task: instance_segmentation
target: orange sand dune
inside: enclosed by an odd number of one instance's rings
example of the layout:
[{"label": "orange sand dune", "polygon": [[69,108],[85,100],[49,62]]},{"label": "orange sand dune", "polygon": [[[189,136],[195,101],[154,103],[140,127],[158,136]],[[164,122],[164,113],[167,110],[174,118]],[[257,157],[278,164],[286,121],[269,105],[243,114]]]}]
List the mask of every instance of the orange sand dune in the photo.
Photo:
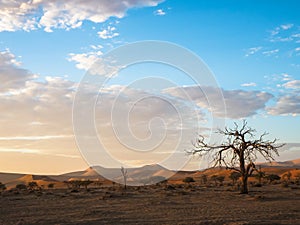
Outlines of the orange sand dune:
[{"label": "orange sand dune", "polygon": [[36,182],[39,186],[43,186],[46,187],[51,183],[57,184],[61,182],[59,182],[47,176],[35,175],[27,174],[29,175],[25,175],[17,179],[7,182],[6,185],[8,189],[15,187],[18,184],[26,184],[26,185],[30,182]]}]

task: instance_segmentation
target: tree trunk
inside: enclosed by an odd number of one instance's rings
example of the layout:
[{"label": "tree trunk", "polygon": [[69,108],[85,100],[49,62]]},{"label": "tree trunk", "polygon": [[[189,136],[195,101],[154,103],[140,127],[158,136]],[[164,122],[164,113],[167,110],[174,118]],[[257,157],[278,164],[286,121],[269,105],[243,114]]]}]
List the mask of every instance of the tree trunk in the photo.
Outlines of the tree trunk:
[{"label": "tree trunk", "polygon": [[127,187],[127,180],[125,176],[124,177],[124,188],[126,191]]},{"label": "tree trunk", "polygon": [[245,175],[243,176],[242,177],[242,183],[241,192],[239,193],[244,194],[248,194],[248,184],[247,186],[248,177],[249,176]]},{"label": "tree trunk", "polygon": [[244,155],[244,149],[242,149],[239,155],[240,164],[240,168],[242,179],[242,185],[240,193],[243,194],[248,194],[248,188],[247,184],[248,178],[248,172],[246,171]]}]

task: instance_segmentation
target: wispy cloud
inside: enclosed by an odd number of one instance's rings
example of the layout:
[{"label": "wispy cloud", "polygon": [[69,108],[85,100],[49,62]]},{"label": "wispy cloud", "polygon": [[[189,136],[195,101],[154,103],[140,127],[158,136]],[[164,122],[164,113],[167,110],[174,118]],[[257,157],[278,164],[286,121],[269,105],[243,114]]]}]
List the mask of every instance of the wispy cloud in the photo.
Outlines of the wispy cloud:
[{"label": "wispy cloud", "polygon": [[267,39],[265,39],[263,45],[264,47],[260,46],[247,49],[245,56],[247,57],[251,55],[257,54],[258,52],[262,55],[267,57],[274,56],[277,58],[280,56],[285,57],[289,57],[296,56],[300,55],[299,45],[300,41],[300,27],[294,24],[281,24],[273,29],[268,31],[269,35]]},{"label": "wispy cloud", "polygon": [[162,16],[166,15],[166,13],[163,9],[159,9],[155,11],[154,10],[154,14],[158,16]]},{"label": "wispy cloud", "polygon": [[270,36],[269,40],[272,42],[293,42],[291,41],[297,42],[300,37],[299,33],[296,32],[300,32],[299,31],[294,24],[283,24],[270,31]]},{"label": "wispy cloud", "polygon": [[282,89],[278,89],[284,86],[283,85],[289,81],[293,80],[292,76],[290,74],[286,73],[280,73],[282,74],[277,74],[267,75],[263,77],[266,79],[266,83],[268,86],[264,89],[271,90],[276,93],[282,91]]},{"label": "wispy cloud", "polygon": [[31,154],[38,154],[41,152],[38,150],[34,149],[18,148],[0,148],[0,152],[7,152],[11,153],[15,152],[16,153]]},{"label": "wispy cloud", "polygon": [[[229,118],[233,119],[244,118],[257,114],[257,111],[265,109],[265,104],[274,96],[269,93],[258,91],[231,90],[222,90],[224,99],[218,99],[216,93],[217,93],[216,88],[210,87],[188,86],[189,87],[177,88],[170,88],[165,90],[165,92],[173,96],[185,99],[187,92],[188,96],[192,96],[191,100],[195,102],[199,107],[206,109],[213,113],[219,117],[224,118]],[[222,101],[224,101],[227,112],[225,116],[222,110]],[[207,99],[214,99],[213,104],[210,104]],[[198,89],[201,88],[202,92]]]},{"label": "wispy cloud", "polygon": [[256,47],[253,47],[246,50],[246,54],[244,55],[247,57],[256,53],[262,49],[262,47],[260,46]]},{"label": "wispy cloud", "polygon": [[243,87],[254,87],[258,85],[254,82],[249,82],[251,83],[246,83],[240,85]]},{"label": "wispy cloud", "polygon": [[94,50],[98,50],[103,49],[103,46],[101,45],[90,45],[90,47]]},{"label": "wispy cloud", "polygon": [[54,156],[66,158],[70,158],[79,159],[81,158],[80,155],[62,154],[57,153],[53,153],[41,150],[34,149],[20,148],[0,148],[0,152],[13,153],[31,154],[42,155],[50,156]]},{"label": "wispy cloud", "polygon": [[280,29],[287,30],[293,27],[295,25],[293,24],[282,24],[280,27],[282,28]]},{"label": "wispy cloud", "polygon": [[262,54],[266,56],[271,56],[277,54],[279,51],[279,49],[273,49],[275,50],[263,51]]},{"label": "wispy cloud", "polygon": [[300,54],[300,47],[298,47],[294,49],[294,52],[296,56],[299,56]]},{"label": "wispy cloud", "polygon": [[41,140],[58,139],[74,137],[70,135],[47,135],[45,136],[12,136],[0,137],[0,141],[12,141],[29,140],[37,140],[35,141]]},{"label": "wispy cloud", "polygon": [[282,77],[282,81],[287,81],[292,80],[292,76],[286,73],[282,73],[281,75]]},{"label": "wispy cloud", "polygon": [[281,31],[285,31],[290,29],[295,25],[293,24],[283,24],[279,26],[270,31],[271,36],[275,36],[281,32]]}]

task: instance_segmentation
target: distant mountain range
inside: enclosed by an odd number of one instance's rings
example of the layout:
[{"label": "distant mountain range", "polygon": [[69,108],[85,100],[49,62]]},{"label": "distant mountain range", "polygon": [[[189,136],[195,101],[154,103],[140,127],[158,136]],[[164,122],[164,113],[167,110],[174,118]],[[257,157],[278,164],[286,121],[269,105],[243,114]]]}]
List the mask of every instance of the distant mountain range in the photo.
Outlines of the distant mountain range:
[{"label": "distant mountain range", "polygon": [[300,158],[298,159],[288,161],[278,162],[275,161],[270,163],[269,162],[263,163],[259,163],[257,164],[263,167],[286,167],[299,168],[300,170]]},{"label": "distant mountain range", "polygon": [[[98,166],[94,167],[91,167],[86,170],[67,173],[59,175],[36,175],[26,174],[4,173],[0,173],[0,182],[5,183],[8,188],[14,187],[18,184],[26,184],[29,182],[34,181],[41,185],[46,186],[51,183],[54,183],[56,187],[65,187],[63,181],[80,180],[96,180],[104,183],[108,183],[112,181],[123,183],[123,177],[120,168],[106,168]],[[216,174],[221,174],[226,176],[231,172],[226,170],[217,168],[211,168],[201,171],[171,171],[159,165],[148,165],[138,168],[127,168],[127,180],[129,185],[136,185],[147,184],[158,181],[157,179],[163,180],[163,178],[169,178],[169,180],[180,181],[187,176],[194,177],[198,177],[202,174],[205,174],[209,176]],[[263,168],[271,173],[283,174],[289,171],[300,169],[300,158],[298,159],[283,162],[261,163],[257,163]]]}]

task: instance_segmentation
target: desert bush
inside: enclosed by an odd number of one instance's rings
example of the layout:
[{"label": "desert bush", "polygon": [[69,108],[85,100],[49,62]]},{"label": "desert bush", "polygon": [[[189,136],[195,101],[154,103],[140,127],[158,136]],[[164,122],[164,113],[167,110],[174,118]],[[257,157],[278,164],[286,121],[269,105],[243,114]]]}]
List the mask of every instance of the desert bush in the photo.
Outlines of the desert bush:
[{"label": "desert bush", "polygon": [[167,185],[165,188],[165,190],[175,190],[176,189],[174,185]]},{"label": "desert bush", "polygon": [[20,194],[20,189],[18,189],[15,187],[16,188],[12,188],[8,190],[8,194],[9,193],[16,195]]},{"label": "desert bush", "polygon": [[84,180],[80,181],[80,186],[84,186],[87,191],[89,185],[93,183],[93,181],[89,180]]},{"label": "desert bush", "polygon": [[256,183],[252,186],[257,187],[262,187],[262,184],[260,183]]},{"label": "desert bush", "polygon": [[38,182],[33,181],[31,182],[29,182],[27,186],[29,190],[39,190],[40,188],[37,183]]},{"label": "desert bush", "polygon": [[27,190],[27,186],[24,184],[17,184],[15,188],[18,190]]},{"label": "desert bush", "polygon": [[185,177],[183,180],[184,183],[188,183],[195,182],[194,178],[190,177]]},{"label": "desert bush", "polygon": [[299,185],[300,183],[300,174],[299,171],[296,175],[295,173],[295,183]]},{"label": "desert bush", "polygon": [[221,175],[212,175],[210,179],[215,182],[215,186],[219,185],[218,184],[219,181],[220,186],[222,186],[225,179],[225,176]]},{"label": "desert bush", "polygon": [[225,179],[225,176],[219,175],[220,176],[216,176],[218,177],[216,178],[218,182],[219,182],[222,187],[223,185],[223,183]]},{"label": "desert bush", "polygon": [[214,175],[210,177],[210,181],[211,180],[215,182],[215,186],[217,186],[217,179],[218,175]]},{"label": "desert bush", "polygon": [[71,189],[71,183],[68,181],[63,181],[63,183],[68,187],[66,188]]},{"label": "desert bush", "polygon": [[74,190],[78,190],[82,187],[81,186],[85,187],[86,191],[87,190],[89,185],[93,183],[93,181],[89,180],[73,180],[69,181],[64,181],[64,182],[67,186],[70,189]]},{"label": "desert bush", "polygon": [[49,183],[48,186],[49,190],[50,189],[54,188],[55,184],[53,183]]},{"label": "desert bush", "polygon": [[265,172],[261,171],[261,167],[260,170],[256,171],[257,172],[254,176],[258,181],[261,185],[262,183],[262,177],[263,179],[266,175]]},{"label": "desert bush", "polygon": [[282,180],[287,181],[285,182],[290,182],[291,181],[291,177],[292,175],[290,171],[287,172],[289,173],[287,173],[282,176]]},{"label": "desert bush", "polygon": [[236,182],[241,176],[242,175],[238,172],[233,171],[233,173],[232,171],[229,177],[232,181],[232,185],[234,186]]},{"label": "desert bush", "polygon": [[6,190],[6,185],[1,182],[0,183],[0,191],[2,191]]},{"label": "desert bush", "polygon": [[103,184],[104,183],[99,180],[95,181],[94,180],[94,185],[99,188],[103,185]]},{"label": "desert bush", "polygon": [[272,182],[277,181],[281,179],[281,177],[279,175],[275,174],[269,174],[271,175],[267,175],[266,177],[269,181],[269,183],[274,183]]}]

